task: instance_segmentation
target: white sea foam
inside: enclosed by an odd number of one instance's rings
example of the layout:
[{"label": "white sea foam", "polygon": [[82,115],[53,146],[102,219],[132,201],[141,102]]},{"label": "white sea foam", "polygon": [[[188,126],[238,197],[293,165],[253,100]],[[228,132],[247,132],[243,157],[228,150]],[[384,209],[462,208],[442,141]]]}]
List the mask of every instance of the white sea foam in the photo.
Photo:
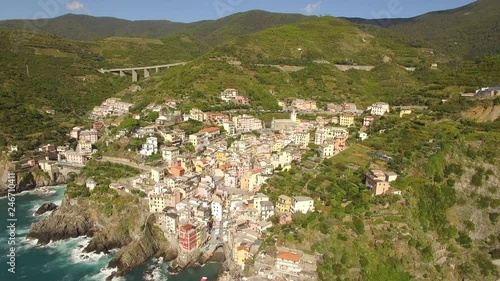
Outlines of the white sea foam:
[{"label": "white sea foam", "polygon": [[98,254],[94,252],[89,252],[91,253],[84,252],[85,247],[90,243],[91,239],[92,238],[86,238],[86,239],[79,242],[78,241],[77,247],[74,248],[71,253],[71,257],[74,263],[93,262],[97,261],[101,259],[107,255],[103,253],[99,254]]},{"label": "white sea foam", "polygon": [[161,269],[160,267],[155,267],[151,273],[145,273],[144,275],[144,279],[150,281],[165,280],[165,278],[162,278]]},{"label": "white sea foam", "polygon": [[29,239],[23,238],[18,245],[18,249],[22,251],[25,251],[29,249],[33,248],[37,246],[38,239]]},{"label": "white sea foam", "polygon": [[[98,281],[103,281],[112,274],[117,271],[116,268],[110,268],[106,266],[106,267],[101,268],[99,272],[95,275],[91,276],[84,276],[86,277],[81,280]],[[123,278],[113,278],[113,281],[117,281],[124,280]]]},{"label": "white sea foam", "polygon": [[59,200],[52,202],[59,207],[61,206],[62,202],[62,200]]},{"label": "white sea foam", "polygon": [[[26,190],[12,195],[15,196],[21,196],[32,193],[42,193],[46,191],[47,190],[46,194],[51,195],[56,193],[58,191],[53,189],[65,188],[65,185],[57,185],[59,186],[42,187],[31,190]],[[0,199],[3,199],[9,197],[7,196],[2,196]]]}]

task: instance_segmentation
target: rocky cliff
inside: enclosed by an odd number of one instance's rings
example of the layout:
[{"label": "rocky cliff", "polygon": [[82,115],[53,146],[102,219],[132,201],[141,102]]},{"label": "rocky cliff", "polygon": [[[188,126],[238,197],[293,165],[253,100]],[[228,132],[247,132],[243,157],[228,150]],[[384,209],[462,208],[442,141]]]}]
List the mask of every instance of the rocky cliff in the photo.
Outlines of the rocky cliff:
[{"label": "rocky cliff", "polygon": [[[41,187],[54,185],[61,184],[65,183],[66,180],[63,175],[59,174],[56,180],[51,180],[49,176],[39,168],[34,168],[30,170],[22,172],[16,174],[18,186],[17,189],[18,192],[30,190]],[[0,197],[7,195],[5,183],[7,179],[7,174],[8,170],[5,165],[0,169],[0,173],[2,176],[2,184],[0,187]]]},{"label": "rocky cliff", "polygon": [[33,224],[30,229],[27,239],[38,239],[38,246],[54,241],[81,236],[93,237],[85,249],[86,252],[107,252],[113,249],[121,249],[109,264],[109,267],[118,269],[112,276],[121,276],[135,267],[141,265],[153,256],[162,257],[167,261],[174,259],[177,255],[177,250],[169,244],[161,230],[154,225],[154,216],[148,216],[147,208],[138,197],[127,194],[118,194],[114,192],[99,194],[93,194],[89,197],[78,197],[71,200],[67,195],[63,201],[60,208],[42,220]]},{"label": "rocky cliff", "polygon": [[120,251],[109,263],[108,267],[117,269],[118,270],[107,279],[110,280],[115,276],[121,276],[135,267],[140,265],[147,261],[151,257],[163,257],[163,260],[173,260],[177,255],[177,249],[171,246],[165,238],[163,231],[154,225],[154,217],[150,216],[144,226],[142,231],[136,239],[120,250]]},{"label": "rocky cliff", "polygon": [[37,239],[37,245],[46,245],[52,241],[65,240],[63,239],[73,238],[90,234],[95,224],[94,220],[89,213],[85,206],[77,201],[72,204],[68,198],[65,198],[60,208],[44,219],[33,224],[30,229],[26,239]]}]

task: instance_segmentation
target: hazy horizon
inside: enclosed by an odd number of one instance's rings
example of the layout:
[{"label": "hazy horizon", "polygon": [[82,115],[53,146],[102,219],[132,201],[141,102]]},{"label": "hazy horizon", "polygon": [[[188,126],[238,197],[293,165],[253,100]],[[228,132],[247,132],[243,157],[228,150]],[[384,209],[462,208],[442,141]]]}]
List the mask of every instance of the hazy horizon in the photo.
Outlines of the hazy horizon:
[{"label": "hazy horizon", "polygon": [[307,15],[326,15],[338,17],[355,17],[368,19],[383,18],[409,18],[431,12],[456,8],[475,2],[474,0],[448,0],[428,2],[417,2],[413,0],[374,0],[364,4],[367,0],[337,1],[305,1],[301,0],[290,3],[284,3],[288,0],[276,0],[270,3],[263,0],[248,1],[238,0],[201,0],[191,3],[196,0],[181,1],[173,0],[151,0],[145,3],[111,0],[105,2],[94,0],[49,0],[45,1],[27,0],[16,2],[11,2],[0,11],[0,20],[20,20],[56,18],[68,14],[77,14],[98,17],[109,17],[134,21],[151,20],[166,20],[175,22],[188,23],[206,20],[216,20],[234,14],[256,10],[260,10],[275,13],[300,14]]}]

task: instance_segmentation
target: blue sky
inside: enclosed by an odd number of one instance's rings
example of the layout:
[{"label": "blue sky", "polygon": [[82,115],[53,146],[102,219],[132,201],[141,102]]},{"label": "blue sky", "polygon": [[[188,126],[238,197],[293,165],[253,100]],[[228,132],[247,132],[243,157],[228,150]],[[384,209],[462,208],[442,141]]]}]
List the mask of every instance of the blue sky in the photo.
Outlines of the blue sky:
[{"label": "blue sky", "polygon": [[455,8],[475,1],[473,0],[141,0],[16,0],[1,0],[0,19],[28,19],[53,17],[69,13],[75,13],[88,14],[94,16],[109,16],[133,20],[154,19],[164,19],[182,22],[190,22],[208,19],[215,19],[239,12],[258,9],[276,12],[353,17],[373,18],[390,17],[410,17],[432,11]]}]

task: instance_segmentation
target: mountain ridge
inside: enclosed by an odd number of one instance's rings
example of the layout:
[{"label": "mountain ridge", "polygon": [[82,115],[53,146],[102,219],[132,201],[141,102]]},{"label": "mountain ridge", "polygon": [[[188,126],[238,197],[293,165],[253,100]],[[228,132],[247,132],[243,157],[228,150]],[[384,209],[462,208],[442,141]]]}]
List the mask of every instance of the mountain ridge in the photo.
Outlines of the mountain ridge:
[{"label": "mountain ridge", "polygon": [[[287,14],[275,13],[259,10],[252,10],[246,12],[236,13],[220,19],[214,20],[206,20],[189,23],[174,22],[167,20],[129,20],[112,17],[98,17],[86,15],[74,14],[66,14],[55,18],[31,20],[27,19],[17,19],[0,21],[0,28],[9,29],[21,29],[41,33],[51,34],[62,38],[76,40],[97,40],[116,36],[133,37],[156,38],[161,38],[178,32],[191,34],[199,36],[206,36],[225,28],[229,25],[236,25],[240,26],[245,23],[252,23],[247,32],[251,32],[261,29],[267,28],[277,25],[291,23],[307,18],[308,17],[300,14]],[[242,30],[238,30],[228,35],[233,35],[240,34]],[[251,21],[251,16],[260,21]],[[221,42],[226,38],[214,41]],[[238,20],[242,21],[241,25]]]}]

